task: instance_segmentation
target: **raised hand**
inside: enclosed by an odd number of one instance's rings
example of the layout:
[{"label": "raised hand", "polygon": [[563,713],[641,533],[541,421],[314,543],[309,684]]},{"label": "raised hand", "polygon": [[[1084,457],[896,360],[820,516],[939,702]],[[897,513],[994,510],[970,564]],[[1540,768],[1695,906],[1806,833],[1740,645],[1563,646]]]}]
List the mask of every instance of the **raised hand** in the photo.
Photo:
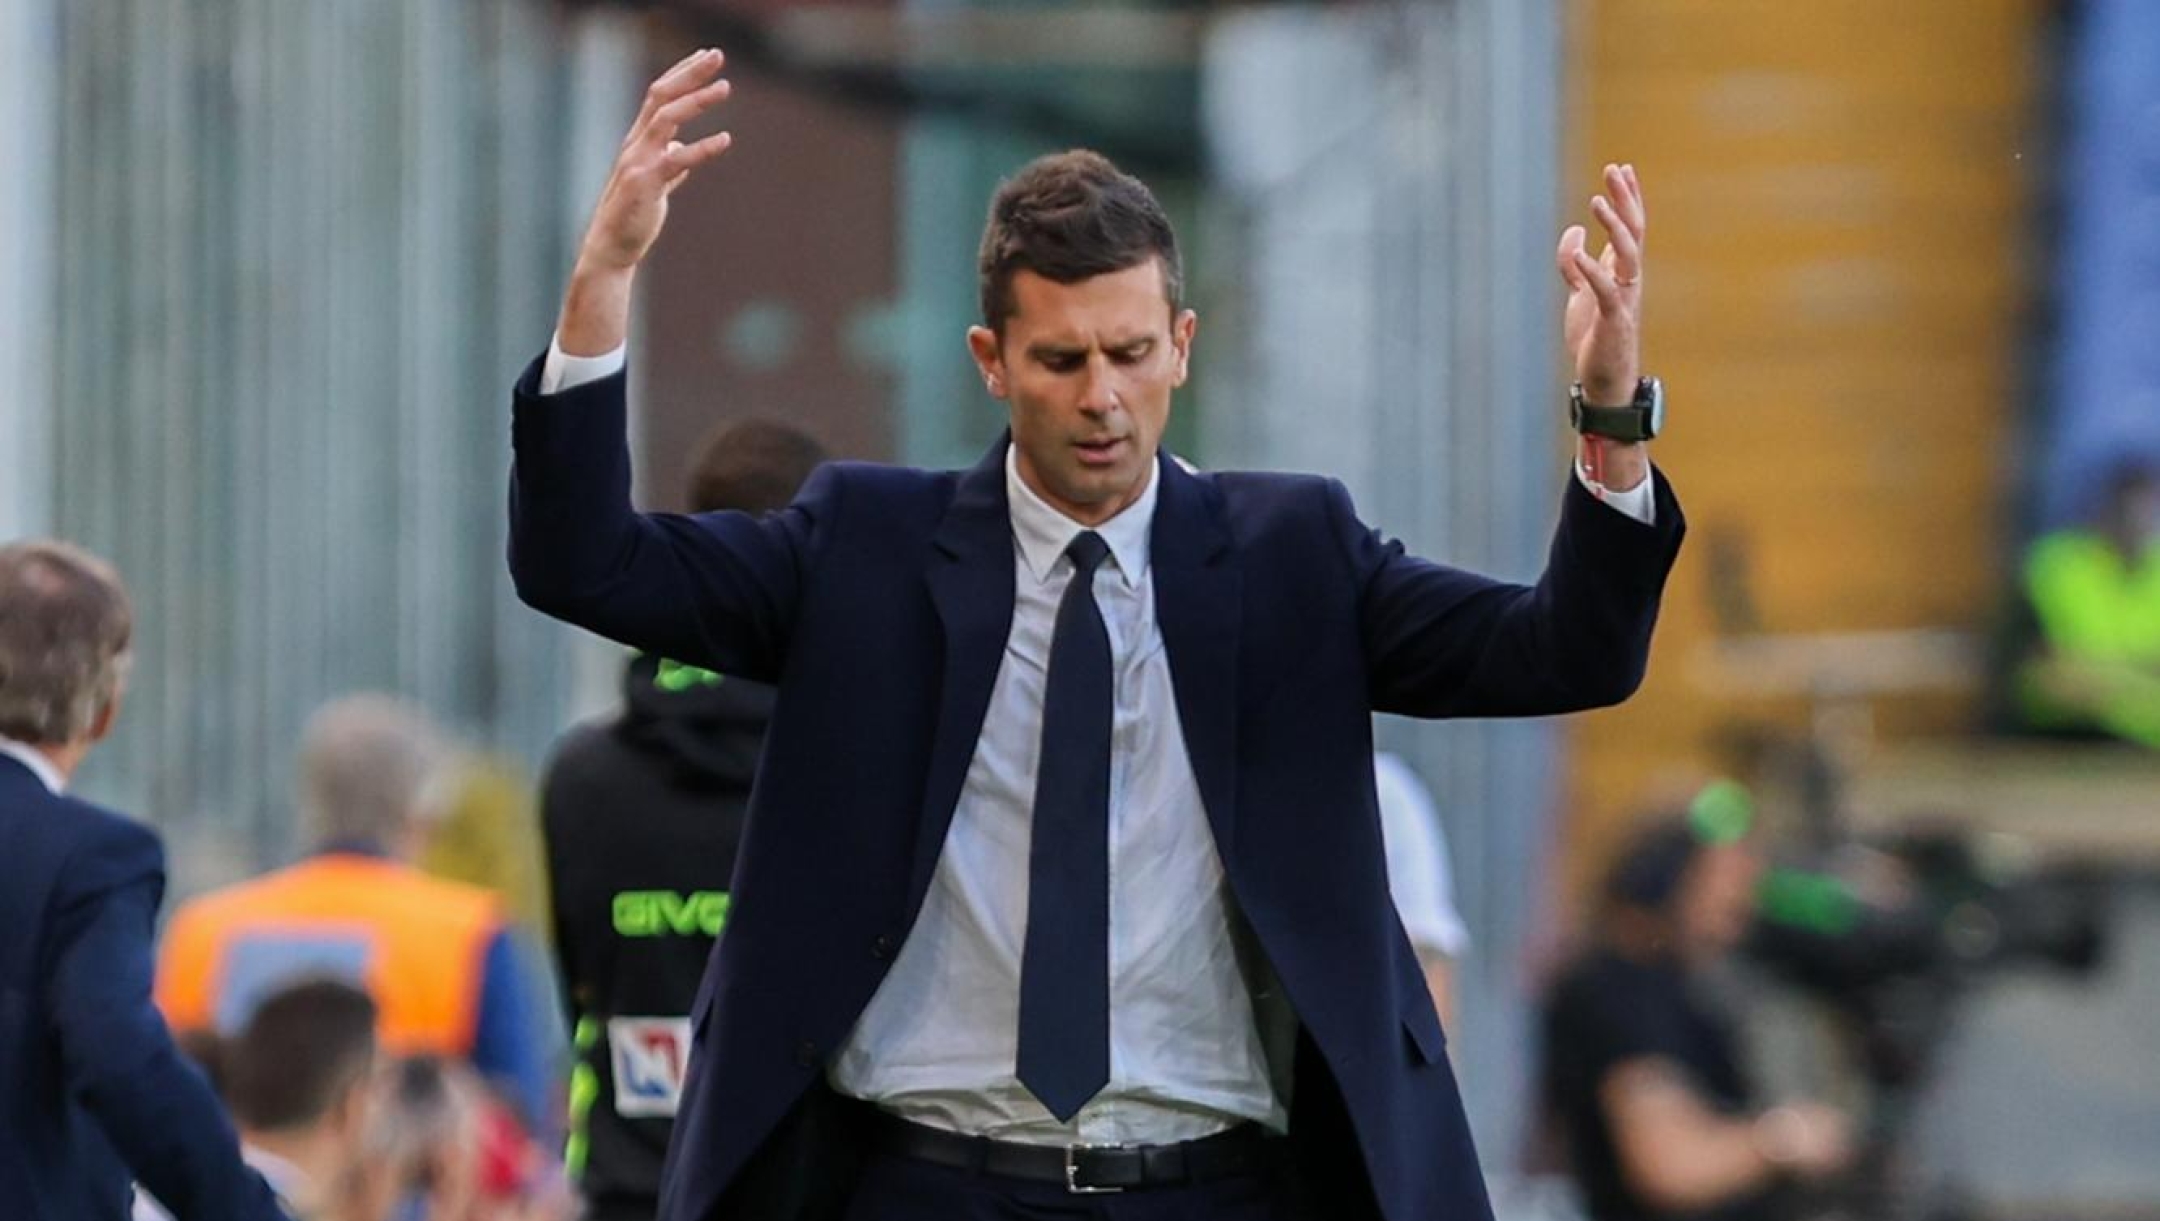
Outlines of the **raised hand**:
[{"label": "raised hand", "polygon": [[722,155],[732,142],[726,130],[687,142],[679,138],[684,127],[727,98],[732,86],[719,75],[725,56],[717,49],[704,49],[685,57],[650,84],[639,114],[626,135],[582,241],[558,324],[557,339],[565,353],[594,356],[621,346],[627,333],[631,278],[665,227],[669,196],[700,167]]},{"label": "raised hand", "polygon": [[1562,233],[1557,252],[1558,270],[1571,290],[1565,314],[1564,337],[1589,403],[1620,406],[1632,399],[1640,370],[1640,322],[1646,213],[1634,166],[1607,164],[1602,175],[1606,193],[1593,197],[1589,207],[1609,238],[1601,257],[1593,258],[1586,249],[1587,232],[1583,225],[1570,226]]},{"label": "raised hand", "polygon": [[687,144],[677,138],[683,127],[728,96],[731,82],[717,77],[725,58],[719,50],[696,51],[672,67],[649,86],[640,112],[624,140],[581,247],[580,260],[599,270],[627,270],[641,261],[661,232],[666,217],[668,197],[695,169],[721,155],[732,141],[725,130]]}]

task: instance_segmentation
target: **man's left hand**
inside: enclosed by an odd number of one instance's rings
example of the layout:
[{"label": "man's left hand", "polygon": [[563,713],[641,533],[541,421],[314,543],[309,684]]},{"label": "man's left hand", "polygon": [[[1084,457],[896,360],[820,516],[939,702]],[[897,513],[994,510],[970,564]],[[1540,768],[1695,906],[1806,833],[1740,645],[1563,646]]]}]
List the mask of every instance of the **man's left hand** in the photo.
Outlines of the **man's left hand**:
[{"label": "man's left hand", "polygon": [[1640,319],[1646,213],[1634,166],[1608,163],[1603,170],[1605,193],[1592,197],[1589,208],[1608,236],[1602,256],[1594,258],[1586,250],[1587,230],[1582,224],[1568,227],[1561,236],[1556,254],[1559,271],[1571,290],[1565,314],[1565,339],[1587,402],[1607,406],[1624,405],[1633,399],[1640,370]]}]

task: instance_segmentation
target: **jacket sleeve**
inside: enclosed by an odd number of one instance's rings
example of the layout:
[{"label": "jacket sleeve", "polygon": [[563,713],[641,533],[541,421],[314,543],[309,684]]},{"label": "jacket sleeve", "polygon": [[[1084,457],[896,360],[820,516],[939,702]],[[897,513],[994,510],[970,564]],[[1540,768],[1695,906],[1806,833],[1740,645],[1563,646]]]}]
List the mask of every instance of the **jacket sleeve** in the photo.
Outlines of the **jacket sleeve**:
[{"label": "jacket sleeve", "polygon": [[53,898],[48,1022],[56,1033],[69,1090],[84,1105],[133,1174],[180,1221],[283,1218],[270,1189],[240,1158],[237,1134],[203,1075],[180,1055],[151,999],[151,942],[156,909],[163,891],[162,851],[151,832],[129,824],[112,824],[69,856]]},{"label": "jacket sleeve", "polygon": [[632,647],[727,673],[770,683],[778,680],[805,568],[826,517],[836,509],[840,482],[832,466],[819,469],[789,508],[757,518],[737,511],[693,515],[637,513],[630,504],[631,470],[625,435],[625,374],[614,375],[549,396],[538,395],[536,360],[514,389],[513,468],[510,489],[509,567],[519,596],[537,610]]},{"label": "jacket sleeve", "polygon": [[1361,588],[1359,607],[1372,704],[1378,711],[1425,717],[1550,715],[1615,704],[1632,694],[1643,678],[1662,591],[1685,529],[1683,516],[1661,473],[1655,473],[1655,525],[1643,524],[1601,503],[1571,477],[1544,571],[1535,585],[1509,584],[1417,558],[1358,521],[1346,490],[1329,484],[1330,512]]}]

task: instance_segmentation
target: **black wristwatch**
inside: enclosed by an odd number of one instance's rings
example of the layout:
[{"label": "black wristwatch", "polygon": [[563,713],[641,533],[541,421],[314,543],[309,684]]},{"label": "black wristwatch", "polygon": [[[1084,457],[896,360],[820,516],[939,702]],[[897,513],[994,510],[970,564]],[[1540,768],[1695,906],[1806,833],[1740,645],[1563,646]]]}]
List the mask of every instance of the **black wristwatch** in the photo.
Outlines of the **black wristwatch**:
[{"label": "black wristwatch", "polygon": [[1585,401],[1582,384],[1574,383],[1570,391],[1570,423],[1579,434],[1603,437],[1629,443],[1653,439],[1663,431],[1665,420],[1665,397],[1662,383],[1657,377],[1642,377],[1638,382],[1633,400],[1624,406],[1597,406]]}]

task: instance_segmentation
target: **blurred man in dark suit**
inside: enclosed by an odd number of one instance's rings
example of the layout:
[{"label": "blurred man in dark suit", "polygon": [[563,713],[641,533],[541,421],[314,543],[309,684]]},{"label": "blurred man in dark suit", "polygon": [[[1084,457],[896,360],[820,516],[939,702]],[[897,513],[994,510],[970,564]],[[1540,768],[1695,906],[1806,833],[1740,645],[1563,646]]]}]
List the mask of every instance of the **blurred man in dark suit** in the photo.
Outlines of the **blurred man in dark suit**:
[{"label": "blurred man in dark suit", "polygon": [[240,1158],[237,1137],[204,1078],[180,1056],[150,999],[152,930],[164,883],[162,848],[152,831],[64,793],[69,778],[111,727],[122,696],[132,616],[124,588],[108,564],[65,544],[36,541],[0,547],[0,1197],[8,1216],[33,1220],[126,1218],[132,1176],[167,1204],[180,1220],[250,1221],[282,1217],[270,1188]]}]

